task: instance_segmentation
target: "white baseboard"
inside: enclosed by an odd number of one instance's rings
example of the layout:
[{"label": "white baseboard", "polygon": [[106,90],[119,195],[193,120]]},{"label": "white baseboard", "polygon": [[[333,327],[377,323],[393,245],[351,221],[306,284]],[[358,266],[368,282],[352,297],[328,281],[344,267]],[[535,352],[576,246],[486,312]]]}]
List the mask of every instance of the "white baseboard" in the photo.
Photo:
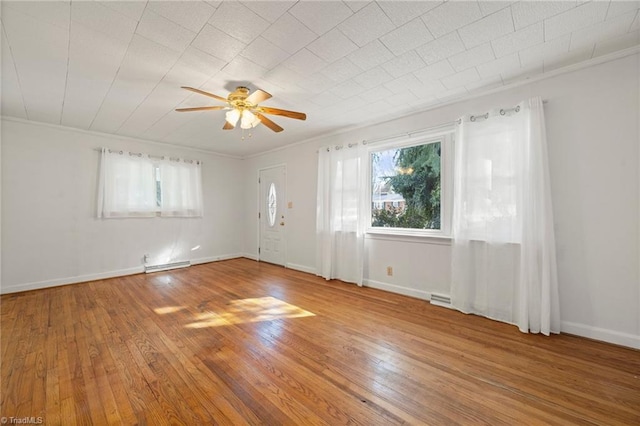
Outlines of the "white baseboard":
[{"label": "white baseboard", "polygon": [[561,332],[589,338],[592,339],[606,342],[637,349],[640,349],[640,336],[616,331],[612,330],[595,327],[577,323],[562,321],[561,324]]},{"label": "white baseboard", "polygon": [[315,275],[316,273],[316,268],[313,268],[308,266],[290,263],[287,263],[286,266],[287,268],[292,269],[303,272]]},{"label": "white baseboard", "polygon": [[375,288],[391,292],[426,300],[430,300],[431,296],[430,292],[415,289],[382,282],[373,280],[364,280],[363,285],[369,287]]},{"label": "white baseboard", "polygon": [[[0,294],[6,294],[46,288],[92,281],[112,278],[140,273],[144,273],[144,265],[136,267],[85,275],[55,279],[37,282],[27,283],[10,286],[0,286]],[[243,257],[243,254],[230,254],[194,259],[190,261],[192,265],[200,264],[230,259]]]},{"label": "white baseboard", "polygon": [[244,253],[240,256],[256,261],[258,260],[258,259],[257,255],[249,253]]},{"label": "white baseboard", "polygon": [[206,257],[195,259],[193,259],[190,261],[192,265],[207,263],[226,260],[244,257],[244,255],[242,254],[227,254],[229,255],[225,255]]},{"label": "white baseboard", "polygon": [[51,280],[20,284],[12,286],[2,286],[0,293],[3,294],[13,293],[26,291],[79,283],[111,278],[142,273],[144,273],[144,266],[141,266],[130,268],[99,273],[94,274],[90,274],[73,277],[60,278]]}]

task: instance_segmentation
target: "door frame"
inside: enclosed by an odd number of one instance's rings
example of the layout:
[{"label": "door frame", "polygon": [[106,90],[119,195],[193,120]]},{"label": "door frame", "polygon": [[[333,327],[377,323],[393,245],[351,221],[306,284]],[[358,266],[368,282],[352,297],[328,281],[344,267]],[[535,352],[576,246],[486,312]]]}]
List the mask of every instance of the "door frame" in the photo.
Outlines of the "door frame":
[{"label": "door frame", "polygon": [[[256,180],[257,184],[257,202],[258,212],[256,213],[257,223],[257,248],[256,259],[259,263],[261,260],[260,245],[261,247],[261,219],[260,215],[261,211],[261,180],[260,182],[261,173],[268,170],[282,167],[284,171],[284,177],[282,185],[284,205],[283,206],[283,213],[287,208],[286,196],[287,176],[287,167],[285,162],[257,169],[257,176]],[[287,249],[286,228],[286,224],[282,232],[283,237],[282,242],[282,249],[284,254],[283,267],[287,268]],[[288,221],[288,214],[285,214],[285,220]]]}]

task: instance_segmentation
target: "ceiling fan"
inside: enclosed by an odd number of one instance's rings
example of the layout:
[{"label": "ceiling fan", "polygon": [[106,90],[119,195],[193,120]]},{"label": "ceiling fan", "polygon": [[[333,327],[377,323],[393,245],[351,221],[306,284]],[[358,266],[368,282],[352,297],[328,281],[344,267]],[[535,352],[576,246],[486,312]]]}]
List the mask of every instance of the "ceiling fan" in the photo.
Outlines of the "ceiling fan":
[{"label": "ceiling fan", "polygon": [[259,106],[259,103],[272,97],[272,95],[262,90],[258,89],[251,93],[247,87],[239,86],[225,98],[211,93],[187,86],[182,86],[182,88],[199,94],[213,98],[226,103],[224,106],[209,106],[185,108],[177,108],[176,111],[181,112],[212,110],[228,110],[226,114],[226,121],[223,127],[224,131],[234,129],[239,119],[241,129],[249,129],[254,127],[261,123],[275,132],[280,132],[284,129],[263,114],[277,115],[300,120],[306,120],[306,114],[297,112],[263,106]]}]

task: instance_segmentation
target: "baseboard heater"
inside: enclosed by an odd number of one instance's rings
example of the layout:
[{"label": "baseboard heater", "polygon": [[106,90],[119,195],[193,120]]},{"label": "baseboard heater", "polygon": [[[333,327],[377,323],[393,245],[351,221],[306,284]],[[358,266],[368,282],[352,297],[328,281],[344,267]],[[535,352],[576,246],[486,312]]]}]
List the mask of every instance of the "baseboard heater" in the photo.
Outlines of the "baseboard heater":
[{"label": "baseboard heater", "polygon": [[451,308],[451,300],[450,296],[443,295],[435,293],[432,293],[430,299],[430,303],[435,305],[438,306],[444,307]]},{"label": "baseboard heater", "polygon": [[190,261],[182,261],[180,262],[168,263],[164,264],[152,265],[145,265],[145,273],[150,273],[175,269],[188,267],[191,266]]}]

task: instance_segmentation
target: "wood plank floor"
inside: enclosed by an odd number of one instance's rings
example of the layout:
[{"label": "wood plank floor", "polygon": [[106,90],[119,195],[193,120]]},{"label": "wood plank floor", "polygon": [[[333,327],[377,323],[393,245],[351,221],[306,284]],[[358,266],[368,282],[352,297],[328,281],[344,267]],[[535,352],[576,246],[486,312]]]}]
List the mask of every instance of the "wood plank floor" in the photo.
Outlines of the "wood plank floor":
[{"label": "wood plank floor", "polygon": [[311,275],[245,259],[236,259],[167,272],[133,276],[8,295],[1,297],[1,417],[42,417],[44,424],[84,425],[243,424],[290,425],[341,424],[383,425],[394,424],[559,424],[640,425],[640,352],[567,335],[547,337],[521,334],[515,327],[433,306],[429,302],[338,282],[328,282]]}]

